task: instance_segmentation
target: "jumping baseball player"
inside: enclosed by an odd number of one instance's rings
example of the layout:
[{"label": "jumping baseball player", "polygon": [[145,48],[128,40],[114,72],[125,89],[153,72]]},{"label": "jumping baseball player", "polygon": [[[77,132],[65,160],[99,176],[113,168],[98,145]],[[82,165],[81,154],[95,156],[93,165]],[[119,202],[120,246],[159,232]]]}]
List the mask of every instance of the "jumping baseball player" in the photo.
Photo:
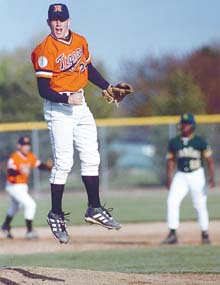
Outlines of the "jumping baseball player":
[{"label": "jumping baseball player", "polygon": [[74,148],[78,151],[81,163],[81,174],[88,196],[88,208],[85,214],[85,222],[98,224],[109,229],[120,229],[121,226],[100,203],[99,190],[99,170],[100,158],[98,150],[97,136],[97,132],[94,118],[85,101],[84,92],[83,88],[86,86],[89,80],[103,90],[103,95],[109,103],[113,102],[118,103],[128,94],[133,92],[132,87],[128,84],[119,84],[114,87],[105,80],[91,63],[91,57],[86,39],[82,36],[73,32],[69,29],[70,23],[69,12],[67,6],[59,3],[60,4],[50,4],[48,12],[48,18],[47,22],[51,32],[32,52],[32,60],[36,74],[38,87],[40,96],[44,98],[44,114],[49,130],[54,160],[54,166],[51,172],[50,178],[52,207],[47,216],[47,220],[52,232],[56,239],[62,243],[67,243],[69,238],[65,222],[65,215],[62,209],[62,200],[64,189],[68,174],[73,166],[73,160]]},{"label": "jumping baseball player", "polygon": [[32,239],[37,238],[37,233],[33,229],[33,220],[35,215],[36,209],[36,204],[28,192],[28,181],[31,169],[36,168],[42,170],[46,170],[50,171],[52,167],[52,163],[49,159],[44,165],[31,151],[31,145],[30,138],[26,136],[19,138],[17,146],[17,151],[11,154],[8,161],[7,168],[7,175],[6,192],[10,195],[11,199],[11,204],[7,211],[6,217],[1,229],[4,234],[6,238],[13,238],[11,231],[11,222],[21,206],[25,207],[24,208],[24,216],[26,223],[27,232],[26,233],[26,239]]},{"label": "jumping baseball player", "polygon": [[[183,199],[190,190],[191,193],[192,201],[198,217],[198,222],[201,229],[201,234],[202,244],[209,244],[210,242],[208,231],[208,225],[209,221],[208,219],[207,202],[206,179],[203,164],[203,160],[206,160],[209,172],[209,183],[212,188],[215,184],[214,179],[214,165],[212,157],[212,151],[210,147],[202,137],[195,135],[195,128],[196,124],[193,114],[183,114],[180,118],[180,123],[179,123],[181,134],[169,141],[167,157],[167,184],[169,191],[167,203],[167,217],[168,227],[170,231],[166,239],[162,241],[162,244],[176,244],[178,240],[176,232],[179,226],[179,216],[180,206]],[[177,163],[177,170],[174,175],[175,166]]]}]

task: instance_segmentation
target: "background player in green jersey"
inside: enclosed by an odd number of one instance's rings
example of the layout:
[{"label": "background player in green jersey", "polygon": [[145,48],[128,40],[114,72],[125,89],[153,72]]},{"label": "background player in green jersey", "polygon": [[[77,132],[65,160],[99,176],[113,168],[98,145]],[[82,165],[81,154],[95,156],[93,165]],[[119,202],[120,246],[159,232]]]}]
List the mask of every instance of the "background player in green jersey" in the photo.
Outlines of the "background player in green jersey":
[{"label": "background player in green jersey", "polygon": [[184,114],[180,116],[180,134],[169,141],[167,157],[167,185],[169,192],[167,203],[167,219],[168,227],[170,231],[166,239],[162,241],[162,244],[176,244],[178,241],[176,231],[179,225],[179,212],[181,203],[183,199],[190,190],[191,193],[192,201],[198,217],[198,221],[201,231],[202,244],[209,244],[210,242],[208,231],[208,225],[209,221],[207,207],[207,200],[206,181],[204,167],[203,168],[204,159],[206,160],[209,172],[209,181],[210,187],[214,187],[215,184],[214,179],[214,165],[212,157],[212,150],[205,140],[201,137],[195,134],[195,120],[193,114]]}]

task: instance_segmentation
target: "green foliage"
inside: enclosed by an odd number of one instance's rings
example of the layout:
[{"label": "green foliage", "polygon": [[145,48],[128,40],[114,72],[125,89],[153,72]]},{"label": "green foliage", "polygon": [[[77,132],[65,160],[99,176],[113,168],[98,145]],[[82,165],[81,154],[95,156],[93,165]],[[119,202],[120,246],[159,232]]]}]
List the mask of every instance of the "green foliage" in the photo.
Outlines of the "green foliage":
[{"label": "green foliage", "polygon": [[194,83],[191,75],[187,74],[180,70],[177,70],[169,75],[166,81],[166,87],[164,87],[158,95],[152,96],[150,102],[152,105],[152,115],[177,115],[181,113],[188,112],[195,114],[201,114],[205,112],[205,107],[204,96],[199,87]]},{"label": "green foliage", "polygon": [[[176,57],[172,54],[159,57],[147,56],[140,62],[128,64],[124,73],[127,81],[131,82],[134,87],[135,93],[132,100],[127,100],[124,112],[127,116],[175,115],[185,112],[191,112],[196,114],[209,113],[215,114],[219,112],[220,101],[219,92],[219,77],[220,55],[220,50],[219,46],[209,46],[193,51],[184,57]],[[132,70],[128,67],[132,65]]]},{"label": "green foliage", "polygon": [[30,55],[28,55],[25,49],[16,50],[13,54],[8,54],[0,57],[0,92],[1,96],[0,105],[0,118],[1,122],[26,121],[43,120],[42,107],[42,100],[38,94],[35,75],[32,65],[29,59]]},{"label": "green foliage", "polygon": [[[42,108],[43,99],[39,96],[36,81],[34,70],[30,58],[30,51],[26,49],[20,49],[10,54],[2,54],[0,57],[0,95],[1,93],[0,102],[0,118],[1,122],[33,121],[40,120],[44,120]],[[117,114],[116,106],[112,104],[107,104],[101,94],[101,90],[91,83],[89,83],[85,89],[85,94],[88,105],[96,118],[103,118],[111,116],[116,112]],[[103,75],[105,72],[100,64],[98,64],[98,68]]]},{"label": "green foliage", "polygon": [[106,118],[111,117],[114,112],[114,110],[115,106],[112,104],[108,104],[103,97],[101,93],[101,90],[93,84],[91,83],[89,83],[85,89],[85,93],[86,101],[95,118]]},{"label": "green foliage", "polygon": [[[121,116],[122,112],[121,108],[117,108],[115,104],[110,104],[106,102],[102,95],[102,90],[92,83],[90,81],[85,88],[85,93],[86,101],[95,118],[101,118],[116,117]],[[108,81],[108,75],[101,63],[97,63],[95,66],[96,68],[103,77]]]},{"label": "green foliage", "polygon": [[[86,86],[86,97],[88,104],[96,118],[100,118],[130,116],[175,115],[184,112],[191,112],[196,114],[207,113],[217,113],[220,105],[219,90],[219,75],[220,51],[219,47],[213,47],[209,46],[191,52],[184,58],[177,58],[173,55],[163,56],[159,58],[148,56],[140,63],[130,62],[124,65],[126,68],[120,80],[130,82],[134,87],[135,93],[129,96],[121,103],[119,108],[111,104],[107,104],[101,95],[101,90],[91,83]],[[0,118],[2,122],[43,120],[42,103],[43,101],[38,94],[35,75],[30,57],[31,51],[30,47],[26,47],[17,49],[10,53],[2,52],[0,55]],[[108,75],[100,62],[96,67],[100,72],[108,81]]]}]

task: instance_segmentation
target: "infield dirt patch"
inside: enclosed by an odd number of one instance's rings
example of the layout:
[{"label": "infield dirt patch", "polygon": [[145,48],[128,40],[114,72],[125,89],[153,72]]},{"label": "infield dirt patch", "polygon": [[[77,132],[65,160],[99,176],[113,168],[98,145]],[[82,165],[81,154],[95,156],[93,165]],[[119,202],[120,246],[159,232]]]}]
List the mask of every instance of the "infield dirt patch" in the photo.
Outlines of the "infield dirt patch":
[{"label": "infield dirt patch", "polygon": [[15,267],[17,268],[9,268],[0,271],[0,284],[16,285],[20,284],[47,285],[65,285],[135,285],[173,285],[219,285],[219,281],[218,276],[211,274],[206,275],[196,274],[130,274],[126,273],[104,272],[85,270],[56,269],[35,267],[27,268]]},{"label": "infield dirt patch", "polygon": [[[162,239],[167,235],[167,228],[165,223],[143,223],[139,224],[127,224],[119,231],[109,231],[97,226],[78,226],[68,227],[71,238],[69,245],[60,245],[51,235],[50,228],[38,228],[39,240],[28,241],[24,238],[25,232],[24,228],[13,229],[14,240],[7,240],[2,237],[0,238],[1,242],[0,254],[22,254],[71,251],[100,250],[118,248],[157,247]],[[82,285],[86,284],[93,285],[140,285],[144,284],[159,285],[163,284],[176,285],[182,284],[187,285],[220,285],[220,275],[214,274],[135,274],[108,272],[104,272],[85,270],[32,267],[9,267],[4,268],[0,268],[0,284],[7,284],[11,285],[24,284],[37,284],[51,285],[55,284]],[[180,245],[200,245],[200,231],[196,222],[182,223],[178,232]],[[210,224],[210,236],[213,244],[220,245],[220,221],[212,221]]]}]

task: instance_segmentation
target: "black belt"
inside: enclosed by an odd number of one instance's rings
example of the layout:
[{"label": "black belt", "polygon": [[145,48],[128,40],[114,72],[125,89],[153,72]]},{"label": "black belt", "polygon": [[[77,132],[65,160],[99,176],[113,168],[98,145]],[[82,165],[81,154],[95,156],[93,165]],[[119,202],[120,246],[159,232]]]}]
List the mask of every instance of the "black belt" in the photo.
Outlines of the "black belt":
[{"label": "black belt", "polygon": [[74,94],[76,92],[67,92],[69,93],[65,92],[62,92],[62,96],[63,95],[69,96]]},{"label": "black belt", "polygon": [[80,93],[82,93],[82,90],[78,90],[80,91],[70,92],[60,92],[60,94],[69,96],[72,95]]}]

